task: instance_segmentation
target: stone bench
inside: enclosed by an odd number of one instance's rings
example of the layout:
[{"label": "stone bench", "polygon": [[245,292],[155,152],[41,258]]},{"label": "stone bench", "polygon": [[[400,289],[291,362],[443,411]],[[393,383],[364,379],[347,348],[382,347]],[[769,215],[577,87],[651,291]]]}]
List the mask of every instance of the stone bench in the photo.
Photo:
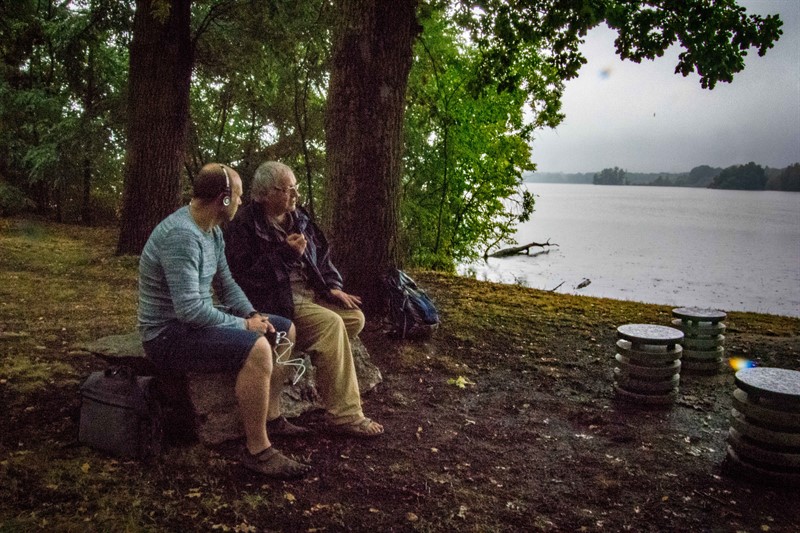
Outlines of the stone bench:
[{"label": "stone bench", "polygon": [[[101,358],[111,365],[125,365],[131,367],[137,375],[158,375],[159,389],[163,397],[167,420],[167,427],[180,438],[196,438],[203,443],[212,445],[243,437],[244,433],[234,391],[235,373],[214,373],[160,374],[145,356],[139,334],[133,333],[104,337],[82,345],[80,349]],[[296,385],[286,384],[281,396],[282,413],[289,418],[296,417],[305,412],[322,407],[315,386],[315,371],[306,355],[307,371]],[[382,381],[381,371],[370,361],[368,352],[360,339],[356,338],[351,343],[360,392],[369,391]],[[298,353],[293,357],[302,357],[306,354]]]}]

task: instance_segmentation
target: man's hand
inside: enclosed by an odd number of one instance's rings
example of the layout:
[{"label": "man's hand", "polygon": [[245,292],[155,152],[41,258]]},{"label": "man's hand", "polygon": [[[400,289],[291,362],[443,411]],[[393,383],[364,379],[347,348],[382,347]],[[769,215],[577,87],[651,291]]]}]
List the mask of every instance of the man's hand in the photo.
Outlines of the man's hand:
[{"label": "man's hand", "polygon": [[307,242],[305,238],[302,234],[298,233],[294,233],[287,236],[286,242],[299,256],[303,255],[306,248]]},{"label": "man's hand", "polygon": [[274,326],[270,323],[268,317],[260,314],[256,314],[246,320],[247,328],[248,331],[253,331],[265,334],[269,332],[274,332],[275,330]]},{"label": "man's hand", "polygon": [[332,289],[330,292],[336,301],[340,303],[344,308],[349,309],[355,309],[359,308],[362,302],[360,297],[353,295],[348,294],[340,290],[336,289]]}]

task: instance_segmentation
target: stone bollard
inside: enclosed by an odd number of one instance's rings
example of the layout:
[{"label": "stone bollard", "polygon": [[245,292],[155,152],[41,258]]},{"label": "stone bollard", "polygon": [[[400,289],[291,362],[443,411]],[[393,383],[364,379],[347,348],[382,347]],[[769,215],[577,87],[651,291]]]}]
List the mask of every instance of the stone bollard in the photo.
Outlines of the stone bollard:
[{"label": "stone bollard", "polygon": [[727,459],[733,471],[758,480],[785,486],[800,487],[800,372],[776,368],[758,367],[736,371],[731,414],[731,425],[728,436]]},{"label": "stone bollard", "polygon": [[617,332],[618,339],[616,343],[618,352],[615,356],[618,366],[614,368],[615,389],[617,398],[625,401],[655,405],[664,405],[674,403],[678,395],[682,348],[679,343],[683,338],[683,332],[670,327],[644,324],[629,324],[618,327]]},{"label": "stone bollard", "polygon": [[725,367],[724,360],[724,334],[726,327],[722,320],[726,318],[726,313],[722,311],[692,307],[693,308],[677,308],[672,311],[673,318],[672,323],[674,327],[681,330],[684,334],[682,364],[683,371],[700,374],[715,374]]}]

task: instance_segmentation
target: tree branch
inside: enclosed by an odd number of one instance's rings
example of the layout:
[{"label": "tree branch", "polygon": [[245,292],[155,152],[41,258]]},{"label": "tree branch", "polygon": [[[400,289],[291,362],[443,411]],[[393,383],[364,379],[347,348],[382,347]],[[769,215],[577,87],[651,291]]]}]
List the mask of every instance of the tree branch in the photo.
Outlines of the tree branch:
[{"label": "tree branch", "polygon": [[518,246],[502,249],[490,254],[485,254],[483,258],[494,257],[506,257],[518,254],[524,252],[526,255],[530,255],[530,248],[535,247],[543,248],[553,246],[559,246],[555,243],[550,243],[550,238],[544,243],[532,242],[526,245]]}]

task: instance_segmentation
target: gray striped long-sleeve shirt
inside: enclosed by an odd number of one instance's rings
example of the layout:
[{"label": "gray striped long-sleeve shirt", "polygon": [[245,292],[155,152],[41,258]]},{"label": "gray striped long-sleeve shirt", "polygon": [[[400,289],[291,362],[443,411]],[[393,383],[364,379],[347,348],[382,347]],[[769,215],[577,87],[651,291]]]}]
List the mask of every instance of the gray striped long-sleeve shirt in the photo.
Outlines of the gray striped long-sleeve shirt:
[{"label": "gray striped long-sleeve shirt", "polygon": [[[139,330],[144,342],[153,339],[171,322],[177,320],[198,328],[216,326],[246,328],[244,317],[253,310],[253,306],[231,276],[224,251],[224,242],[221,228],[215,227],[209,232],[205,232],[198,227],[191,216],[187,205],[163,220],[152,232],[141,254],[139,264],[139,299],[138,316]],[[231,315],[215,308],[211,290],[212,284],[220,303],[230,309]]]}]

